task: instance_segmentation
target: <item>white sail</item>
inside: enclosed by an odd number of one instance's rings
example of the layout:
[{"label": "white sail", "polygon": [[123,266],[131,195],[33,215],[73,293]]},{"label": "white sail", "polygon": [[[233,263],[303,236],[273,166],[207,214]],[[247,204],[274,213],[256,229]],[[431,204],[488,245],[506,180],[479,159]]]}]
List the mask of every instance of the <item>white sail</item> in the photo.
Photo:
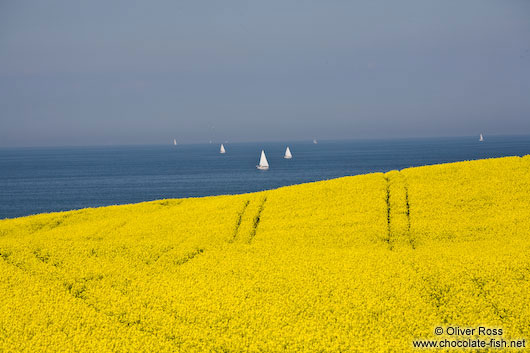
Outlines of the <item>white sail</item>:
[{"label": "white sail", "polygon": [[313,139],[313,143],[316,144],[319,142],[315,139]]},{"label": "white sail", "polygon": [[481,132],[479,139],[480,142],[483,142],[484,140],[483,134]]},{"label": "white sail", "polygon": [[258,169],[265,170],[269,168],[269,165],[265,154],[263,150],[262,149],[259,164],[257,167]]},{"label": "white sail", "polygon": [[226,152],[226,151],[223,144],[221,144],[220,148],[220,152],[221,154],[225,154]]},{"label": "white sail", "polygon": [[174,138],[173,143],[176,147],[177,143],[176,138],[175,140]]},{"label": "white sail", "polygon": [[284,158],[287,159],[291,159],[292,157],[292,155],[289,147],[287,147],[285,153]]}]

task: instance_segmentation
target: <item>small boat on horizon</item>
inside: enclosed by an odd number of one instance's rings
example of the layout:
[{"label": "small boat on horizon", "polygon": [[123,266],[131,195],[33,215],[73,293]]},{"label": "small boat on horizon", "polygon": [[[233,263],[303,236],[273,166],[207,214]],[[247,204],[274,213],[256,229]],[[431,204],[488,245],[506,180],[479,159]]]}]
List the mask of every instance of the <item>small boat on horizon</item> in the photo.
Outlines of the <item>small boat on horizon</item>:
[{"label": "small boat on horizon", "polygon": [[226,152],[225,148],[223,144],[221,144],[220,149],[220,154],[225,154]]},{"label": "small boat on horizon", "polygon": [[259,160],[259,165],[255,166],[260,170],[267,170],[269,169],[269,165],[265,154],[263,149],[261,152],[260,162]]},{"label": "small boat on horizon", "polygon": [[318,141],[315,139],[313,139],[313,144],[318,144]]},{"label": "small boat on horizon", "polygon": [[484,140],[483,134],[481,133],[479,138],[479,142],[483,142]]},{"label": "small boat on horizon", "polygon": [[175,138],[173,141],[173,145],[176,146],[177,144],[177,142]]},{"label": "small boat on horizon", "polygon": [[284,159],[292,159],[292,155],[289,147],[287,146],[284,157]]}]

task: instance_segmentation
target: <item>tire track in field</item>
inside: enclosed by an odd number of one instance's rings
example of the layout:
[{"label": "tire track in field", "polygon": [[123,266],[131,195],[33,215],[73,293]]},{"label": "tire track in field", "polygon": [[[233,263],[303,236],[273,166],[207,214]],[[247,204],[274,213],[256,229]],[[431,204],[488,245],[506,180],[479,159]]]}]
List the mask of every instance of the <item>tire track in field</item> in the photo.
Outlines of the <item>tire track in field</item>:
[{"label": "tire track in field", "polygon": [[267,200],[267,196],[265,195],[262,200],[260,204],[256,215],[253,222],[253,226],[250,233],[248,243],[250,244],[256,236],[257,230],[261,220],[261,214],[265,206],[265,204]]},{"label": "tire track in field", "polygon": [[[15,258],[12,250],[0,248],[0,260],[10,266],[19,271],[24,275],[32,278],[37,281],[42,281],[45,286],[64,290],[68,297],[81,304],[89,310],[93,311],[106,318],[118,326],[124,327],[151,335],[163,341],[174,342],[177,338],[166,334],[146,321],[139,318],[128,316],[124,310],[108,310],[108,306],[103,303],[97,302],[99,298],[91,293],[91,287],[95,281],[99,281],[106,277],[106,274],[101,274],[79,277],[80,276],[69,277],[53,264],[51,254],[40,248],[33,249],[29,248],[23,249],[34,256],[37,263],[29,263],[27,258]],[[175,266],[182,266],[204,254],[205,250],[199,246],[186,253],[175,256],[170,263]],[[131,298],[128,292],[112,286],[105,286],[115,294],[123,298]],[[168,247],[151,263],[144,263],[149,266],[157,262],[159,258],[171,252],[174,247]],[[171,204],[154,204],[159,207],[177,206],[183,202],[179,201]],[[120,222],[112,230],[118,229],[124,226],[127,222]],[[37,272],[32,268],[38,264],[43,267]],[[58,225],[62,222],[54,222],[54,226]],[[91,237],[84,237],[85,239],[90,241]],[[250,202],[246,201],[245,208]],[[49,269],[45,274],[45,269]]]},{"label": "tire track in field", "polygon": [[416,282],[424,284],[418,287],[423,289],[418,292],[420,298],[432,308],[440,324],[446,325],[452,321],[450,317],[447,316],[447,312],[444,310],[447,306],[452,293],[451,292],[453,287],[446,283],[443,283],[440,278],[438,273],[432,271],[430,272],[425,272],[421,265],[412,260],[409,264],[410,267],[417,277]]},{"label": "tire track in field", "polygon": [[[74,278],[65,277],[63,273],[57,272],[55,268],[45,276],[34,271],[24,262],[13,260],[11,251],[2,249],[0,252],[0,260],[20,272],[24,275],[37,281],[47,281],[42,286],[51,287],[59,290],[62,288],[69,297],[76,302],[106,318],[113,323],[125,327],[151,335],[159,339],[171,342],[175,341],[176,338],[163,333],[160,329],[150,326],[148,322],[137,319],[130,318],[123,312],[117,312],[109,311],[106,307],[90,301],[89,299],[99,299],[96,297],[90,297],[89,292],[89,285],[95,281],[101,281],[105,276],[105,274],[94,275]],[[205,251],[200,248],[176,260],[176,265],[183,265]],[[43,261],[37,257],[37,259],[46,267],[53,268],[51,264],[47,261]],[[125,293],[117,291],[113,294],[128,297]]]},{"label": "tire track in field", "polygon": [[413,236],[411,230],[410,204],[409,189],[409,188],[407,180],[405,176],[404,177],[404,181],[405,195],[406,205],[407,227],[407,233],[409,245],[410,245],[412,249],[416,249],[416,240]]},{"label": "tire track in field", "polygon": [[386,174],[382,177],[385,179],[386,185],[386,198],[385,198],[387,209],[386,208],[387,224],[387,232],[386,237],[383,238],[384,240],[387,244],[389,248],[389,250],[393,250],[393,246],[391,226],[391,214],[390,193],[390,182],[389,178]]},{"label": "tire track in field", "polygon": [[416,249],[416,241],[411,232],[411,212],[409,190],[408,182],[405,175],[398,171],[391,171],[383,175],[386,183],[386,193],[385,200],[386,204],[387,228],[387,233],[382,239],[387,243],[389,250],[393,251],[398,244]]},{"label": "tire track in field", "polygon": [[162,207],[174,207],[179,205],[184,201],[182,200],[174,200],[168,199],[166,200],[158,201],[152,204]]},{"label": "tire track in field", "polygon": [[200,248],[197,248],[197,249],[189,253],[183,257],[179,258],[176,261],[175,259],[175,264],[180,266],[190,261],[199,255],[203,253],[204,253],[204,249]]},{"label": "tire track in field", "polygon": [[238,214],[238,215],[234,231],[232,236],[230,240],[229,239],[229,243],[233,243],[236,239],[240,228],[243,216],[250,202],[250,200],[246,200],[241,210]]},{"label": "tire track in field", "polygon": [[508,306],[502,307],[503,302],[495,301],[495,293],[489,285],[492,280],[483,276],[480,269],[473,268],[465,268],[465,261],[455,264],[457,268],[464,269],[458,276],[450,277],[443,276],[447,271],[447,267],[441,267],[437,268],[427,267],[413,260],[408,265],[414,272],[417,277],[418,288],[422,288],[418,295],[432,307],[435,312],[440,324],[449,324],[454,322],[455,310],[452,298],[457,297],[456,286],[454,282],[470,284],[468,291],[469,296],[475,295],[483,301],[482,309],[488,309],[494,315],[503,322],[515,315]]}]

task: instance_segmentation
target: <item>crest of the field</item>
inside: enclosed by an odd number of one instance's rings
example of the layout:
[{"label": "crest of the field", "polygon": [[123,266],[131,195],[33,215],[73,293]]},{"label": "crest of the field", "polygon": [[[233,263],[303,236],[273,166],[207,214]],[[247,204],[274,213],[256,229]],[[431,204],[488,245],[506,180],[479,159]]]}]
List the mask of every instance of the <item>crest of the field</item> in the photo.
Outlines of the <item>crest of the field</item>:
[{"label": "crest of the field", "polygon": [[184,352],[227,351],[389,351],[412,351],[412,339],[433,337],[433,327],[452,325],[467,327],[486,325],[505,329],[504,339],[529,337],[530,266],[528,237],[530,229],[530,157],[524,156],[447,164],[343,178],[242,195],[170,200],[39,215],[0,221],[0,351],[34,352],[41,351],[120,352],[131,351]]}]

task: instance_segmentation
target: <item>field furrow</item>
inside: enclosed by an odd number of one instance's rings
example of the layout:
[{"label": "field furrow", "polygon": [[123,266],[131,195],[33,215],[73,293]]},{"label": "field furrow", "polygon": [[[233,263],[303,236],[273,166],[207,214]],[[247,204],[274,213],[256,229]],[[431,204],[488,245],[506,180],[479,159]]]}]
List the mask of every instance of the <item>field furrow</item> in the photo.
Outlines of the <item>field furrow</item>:
[{"label": "field furrow", "polygon": [[530,302],[530,157],[525,156],[438,165],[329,180],[243,195],[160,201],[0,220],[0,351],[27,352],[66,351],[91,352],[206,352],[280,351],[295,352],[335,351],[396,352],[411,351],[414,338],[437,338],[432,331],[437,326],[473,327],[482,325],[504,329],[504,339],[529,337]]}]

